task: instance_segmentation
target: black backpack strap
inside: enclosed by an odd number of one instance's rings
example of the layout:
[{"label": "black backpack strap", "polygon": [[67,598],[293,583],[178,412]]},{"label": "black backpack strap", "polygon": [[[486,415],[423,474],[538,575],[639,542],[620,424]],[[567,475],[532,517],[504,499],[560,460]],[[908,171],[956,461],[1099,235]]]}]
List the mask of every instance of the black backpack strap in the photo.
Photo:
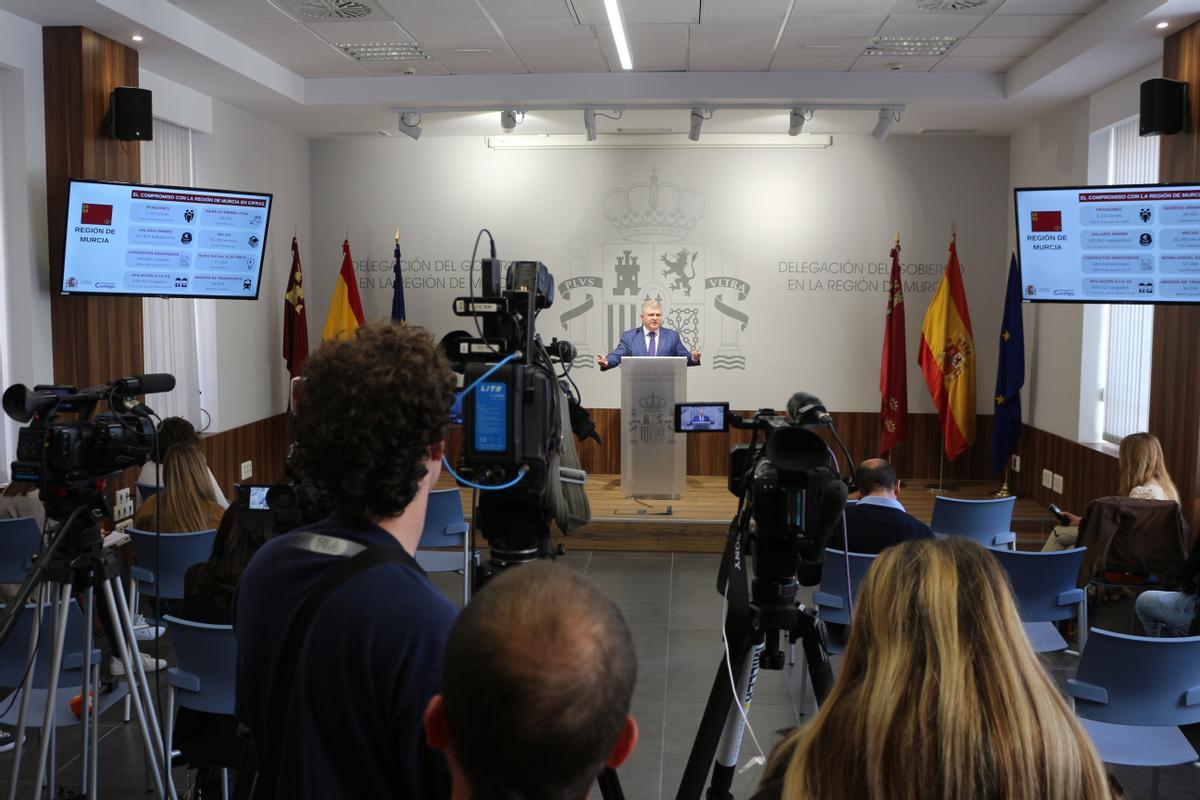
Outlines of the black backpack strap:
[{"label": "black backpack strap", "polygon": [[267,708],[271,714],[263,738],[266,744],[266,752],[260,754],[258,771],[250,793],[252,800],[273,800],[277,797],[284,737],[287,729],[296,674],[302,661],[312,623],[323,604],[337,589],[360,573],[378,566],[395,563],[420,571],[412,557],[401,547],[381,546],[369,547],[337,537],[312,533],[293,533],[292,545],[312,552],[344,558],[309,595],[285,637],[280,661],[282,670],[276,682]]}]

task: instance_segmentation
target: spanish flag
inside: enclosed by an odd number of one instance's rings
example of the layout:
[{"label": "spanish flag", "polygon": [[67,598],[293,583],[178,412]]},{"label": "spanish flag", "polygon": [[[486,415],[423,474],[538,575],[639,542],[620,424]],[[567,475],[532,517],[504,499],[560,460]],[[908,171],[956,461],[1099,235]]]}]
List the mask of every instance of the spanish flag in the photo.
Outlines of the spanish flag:
[{"label": "spanish flag", "polygon": [[349,243],[347,238],[342,247],[344,256],[327,315],[322,336],[323,340],[335,339],[343,334],[352,332],[364,323],[364,316],[353,267]]},{"label": "spanish flag", "polygon": [[975,352],[972,330],[957,252],[955,234],[950,242],[948,262],[942,279],[925,315],[922,327],[918,361],[939,416],[946,456],[952,461],[974,443],[976,423]]}]

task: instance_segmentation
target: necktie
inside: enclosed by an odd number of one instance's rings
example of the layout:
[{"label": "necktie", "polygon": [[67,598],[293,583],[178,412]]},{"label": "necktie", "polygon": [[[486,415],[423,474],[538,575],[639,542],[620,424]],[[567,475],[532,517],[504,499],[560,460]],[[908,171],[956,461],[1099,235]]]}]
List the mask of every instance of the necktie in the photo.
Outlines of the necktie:
[{"label": "necktie", "polygon": [[656,332],[652,330],[649,334],[648,356],[656,356]]}]

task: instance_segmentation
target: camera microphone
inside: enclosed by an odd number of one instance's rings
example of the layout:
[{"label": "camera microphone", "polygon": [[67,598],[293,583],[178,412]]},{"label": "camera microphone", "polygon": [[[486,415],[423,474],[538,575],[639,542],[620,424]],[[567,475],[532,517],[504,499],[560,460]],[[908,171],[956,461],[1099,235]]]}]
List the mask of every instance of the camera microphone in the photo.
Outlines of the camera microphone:
[{"label": "camera microphone", "polygon": [[176,385],[176,380],[174,376],[168,373],[151,373],[135,375],[129,378],[123,378],[113,381],[112,390],[114,394],[127,397],[142,394],[152,394],[172,391]]},{"label": "camera microphone", "polygon": [[826,408],[819,398],[807,392],[796,392],[792,396],[787,405],[788,414],[794,421],[800,424],[809,424],[813,422],[832,424],[833,420]]}]

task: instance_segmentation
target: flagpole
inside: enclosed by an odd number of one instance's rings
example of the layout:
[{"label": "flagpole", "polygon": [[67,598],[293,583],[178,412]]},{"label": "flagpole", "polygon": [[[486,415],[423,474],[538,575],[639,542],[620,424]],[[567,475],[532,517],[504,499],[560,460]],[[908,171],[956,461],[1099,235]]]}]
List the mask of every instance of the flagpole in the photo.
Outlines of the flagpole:
[{"label": "flagpole", "polygon": [[1011,496],[1011,493],[1008,487],[1008,476],[1009,468],[1006,463],[1004,474],[1003,485],[996,490],[989,493],[989,497],[994,497],[1001,498]]}]

